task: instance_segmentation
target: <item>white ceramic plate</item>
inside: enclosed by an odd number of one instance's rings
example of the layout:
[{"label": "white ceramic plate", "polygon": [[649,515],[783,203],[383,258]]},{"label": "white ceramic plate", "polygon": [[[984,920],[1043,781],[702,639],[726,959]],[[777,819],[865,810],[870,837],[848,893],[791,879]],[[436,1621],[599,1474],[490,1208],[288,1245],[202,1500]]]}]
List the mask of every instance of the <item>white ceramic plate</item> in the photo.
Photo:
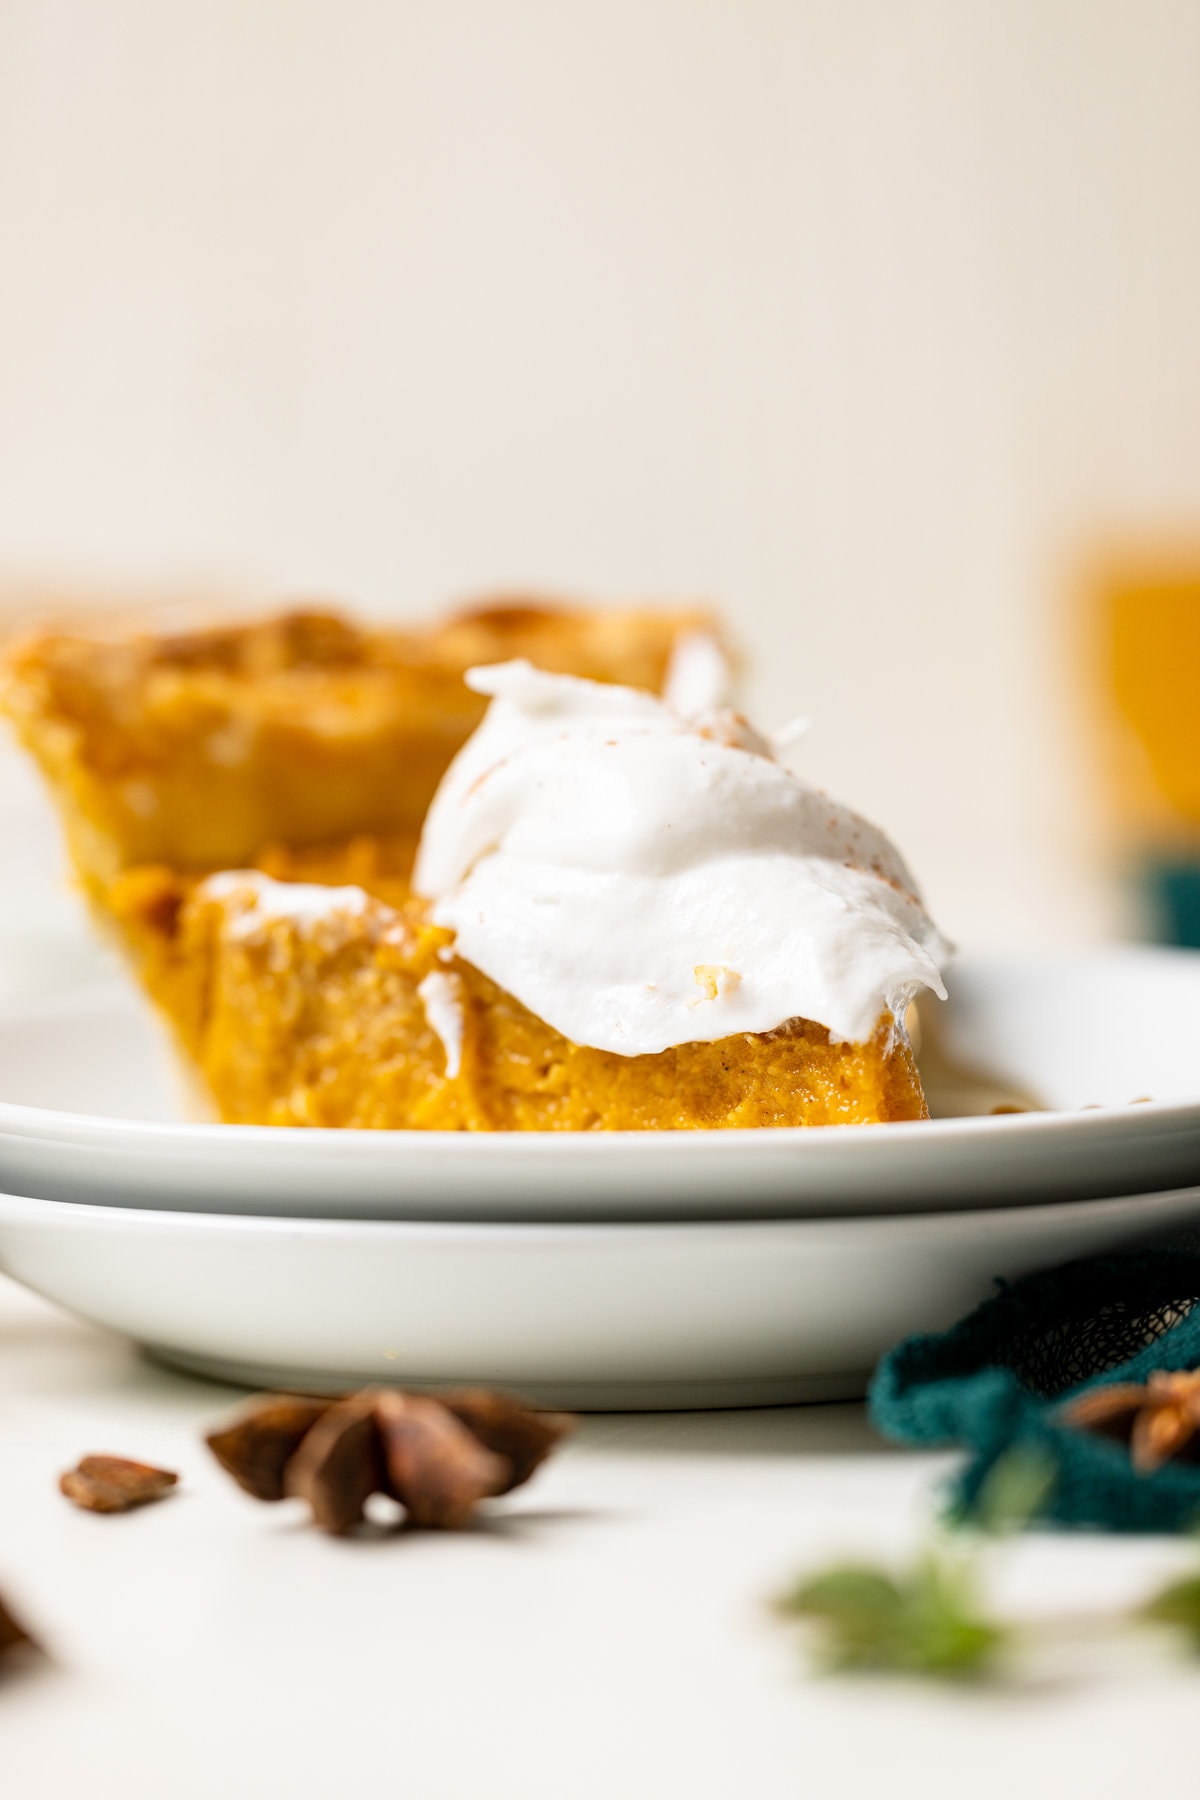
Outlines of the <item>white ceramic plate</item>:
[{"label": "white ceramic plate", "polygon": [[172,1067],[157,1030],[132,994],[116,984],[0,1014],[0,1188],[70,1202],[307,1217],[510,1220],[802,1217],[950,1210],[1166,1189],[1200,1180],[1200,955],[1127,947],[1061,960],[961,966],[951,973],[952,998],[938,1029],[944,1049],[1062,1110],[1007,1117],[950,1118],[907,1125],[703,1133],[459,1135],[228,1127],[183,1123],[175,1101]]},{"label": "white ceramic plate", "polygon": [[992,1281],[1200,1223],[1200,1188],[1179,1193],[935,1217],[693,1224],[518,1225],[292,1220],[153,1212],[0,1197],[0,1266],[33,1289],[91,1320],[129,1335],[163,1358],[217,1378],[268,1387],[340,1388],[373,1381],[493,1383],[517,1388],[546,1403],[589,1409],[749,1405],[858,1394],[879,1353],[908,1332],[945,1327],[990,1291]]}]

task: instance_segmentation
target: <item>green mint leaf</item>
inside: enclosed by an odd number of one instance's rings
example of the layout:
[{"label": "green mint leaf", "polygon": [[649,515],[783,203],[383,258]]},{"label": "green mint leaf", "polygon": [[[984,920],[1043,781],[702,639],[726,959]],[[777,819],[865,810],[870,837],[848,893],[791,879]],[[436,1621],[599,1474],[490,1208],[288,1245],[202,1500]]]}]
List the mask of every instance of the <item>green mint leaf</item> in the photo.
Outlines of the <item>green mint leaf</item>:
[{"label": "green mint leaf", "polygon": [[1052,1452],[1040,1446],[1022,1445],[1009,1450],[997,1459],[981,1487],[966,1523],[992,1535],[1011,1535],[1027,1527],[1043,1514],[1057,1482],[1057,1464]]},{"label": "green mint leaf", "polygon": [[1147,1622],[1172,1626],[1182,1631],[1188,1639],[1193,1650],[1200,1654],[1200,1576],[1190,1576],[1168,1584],[1136,1610],[1136,1617]]},{"label": "green mint leaf", "polygon": [[921,1675],[942,1678],[977,1678],[988,1673],[1007,1639],[1004,1630],[985,1616],[975,1595],[973,1573],[959,1561],[930,1553],[900,1576],[870,1565],[840,1565],[802,1582],[781,1603],[781,1611],[811,1625],[820,1663],[831,1670]]}]

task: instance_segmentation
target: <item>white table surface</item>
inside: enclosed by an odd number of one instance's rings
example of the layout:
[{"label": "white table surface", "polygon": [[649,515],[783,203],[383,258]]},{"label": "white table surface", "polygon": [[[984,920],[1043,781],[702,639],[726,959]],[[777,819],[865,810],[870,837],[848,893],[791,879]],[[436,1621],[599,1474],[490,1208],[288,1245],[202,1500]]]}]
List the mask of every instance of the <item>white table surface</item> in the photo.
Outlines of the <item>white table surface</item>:
[{"label": "white table surface", "polygon": [[[19,1800],[90,1794],[132,1800],[374,1792],[439,1800],[482,1794],[553,1799],[918,1794],[929,1800],[1021,1795],[1138,1796],[1155,1780],[1195,1792],[1194,1722],[1200,1665],[1177,1664],[1146,1644],[1119,1653],[1078,1651],[1037,1685],[1005,1692],[954,1693],[914,1684],[820,1679],[810,1674],[792,1633],[772,1619],[768,1600],[794,1573],[843,1551],[901,1555],[918,1533],[928,1491],[947,1459],[888,1450],[871,1435],[858,1406],[830,1406],[731,1413],[594,1417],[540,1475],[473,1532],[334,1542],[301,1524],[302,1508],[262,1506],[244,1497],[211,1461],[199,1435],[237,1396],[148,1364],[128,1345],[72,1320],[0,1278],[0,1585],[50,1647],[54,1660],[0,1680],[0,1792]],[[1029,1614],[1120,1604],[1195,1555],[1178,1544],[1037,1536],[1004,1551],[996,1585],[1002,1605]],[[154,1459],[182,1471],[181,1491],[144,1512],[108,1519],[75,1511],[56,1491],[57,1474],[89,1450]]]},{"label": "white table surface", "polygon": [[[878,1442],[857,1406],[594,1418],[540,1475],[472,1533],[333,1542],[310,1531],[290,1505],[269,1509],[244,1498],[209,1458],[200,1435],[238,1396],[146,1363],[131,1346],[69,1318],[0,1277],[0,1588],[45,1641],[52,1659],[0,1680],[0,1795],[5,1800],[159,1800],[378,1794],[413,1800],[616,1800],[762,1800],[919,1794],[923,1800],[1147,1794],[1155,1781],[1183,1795],[1200,1787],[1192,1741],[1200,1664],[1173,1663],[1150,1646],[1073,1653],[1033,1686],[999,1693],[814,1678],[794,1636],[771,1616],[769,1600],[799,1572],[841,1554],[902,1555],[919,1539],[946,1457],[901,1453]],[[0,1000],[88,978],[100,964],[74,905],[55,880],[56,854],[40,795],[14,760],[0,752]],[[1007,1550],[995,1575],[1002,1605],[1029,1614],[1118,1606],[1197,1555],[1178,1543],[1036,1536]],[[183,1473],[179,1494],[143,1513],[104,1519],[77,1512],[56,1491],[60,1471],[98,1450],[158,1461]]]}]

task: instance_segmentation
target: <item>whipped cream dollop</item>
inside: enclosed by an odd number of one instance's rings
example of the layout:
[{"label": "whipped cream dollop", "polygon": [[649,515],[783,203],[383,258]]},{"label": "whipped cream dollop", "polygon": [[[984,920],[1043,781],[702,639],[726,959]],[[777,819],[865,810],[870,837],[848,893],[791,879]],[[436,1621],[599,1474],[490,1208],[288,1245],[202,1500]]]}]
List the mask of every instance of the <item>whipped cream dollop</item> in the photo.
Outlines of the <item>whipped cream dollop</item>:
[{"label": "whipped cream dollop", "polygon": [[456,951],[574,1043],[632,1056],[745,1032],[767,1032],[798,1016],[817,1022],[841,1040],[865,1041],[887,1012],[898,1022],[918,987],[945,996],[936,960],[947,951],[898,852],[878,829],[775,761],[771,746],[734,713],[712,712],[690,719],[650,693],[543,672],[519,661],[470,670],[467,685],[493,699],[484,720],[447,772],[428,813],[415,870],[416,889],[434,901],[433,920],[456,932]]}]

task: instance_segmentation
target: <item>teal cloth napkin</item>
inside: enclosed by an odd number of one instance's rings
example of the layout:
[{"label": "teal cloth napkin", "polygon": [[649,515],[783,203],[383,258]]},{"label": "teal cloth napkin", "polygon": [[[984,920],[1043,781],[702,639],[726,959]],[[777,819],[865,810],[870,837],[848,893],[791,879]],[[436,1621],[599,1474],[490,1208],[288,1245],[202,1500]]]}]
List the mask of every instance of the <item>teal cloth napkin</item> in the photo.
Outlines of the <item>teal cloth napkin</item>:
[{"label": "teal cloth napkin", "polygon": [[1152,1371],[1200,1368],[1200,1253],[1181,1249],[1124,1254],[1077,1262],[1009,1284],[946,1333],[909,1337],[886,1354],[876,1370],[869,1394],[870,1419],[887,1438],[918,1445],[962,1445],[969,1454],[952,1497],[968,1516],[996,1462],[1009,1450],[1028,1449],[1054,1474],[1041,1515],[1056,1524],[1122,1532],[1181,1532],[1200,1527],[1200,1461],[1173,1460],[1151,1474],[1137,1473],[1123,1443],[1065,1424],[1061,1413],[1066,1400],[1101,1383],[1143,1382]]},{"label": "teal cloth napkin", "polygon": [[1140,872],[1142,885],[1150,906],[1155,936],[1164,942],[1192,948],[1200,948],[1200,856],[1183,859],[1147,861]]}]

